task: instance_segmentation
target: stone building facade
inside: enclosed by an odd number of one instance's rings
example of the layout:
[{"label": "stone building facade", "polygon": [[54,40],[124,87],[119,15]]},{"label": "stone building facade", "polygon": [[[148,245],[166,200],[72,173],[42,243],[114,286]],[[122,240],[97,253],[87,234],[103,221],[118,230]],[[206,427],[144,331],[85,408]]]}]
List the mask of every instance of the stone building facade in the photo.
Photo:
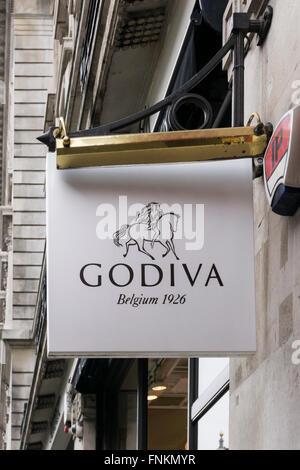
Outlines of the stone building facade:
[{"label": "stone building facade", "polygon": [[33,327],[45,245],[45,149],[36,140],[37,133],[43,130],[48,93],[53,74],[53,23],[51,2],[11,2],[7,1],[1,10],[1,40],[4,63],[1,69],[3,80],[3,102],[1,111],[3,118],[1,225],[1,369],[1,412],[2,448],[17,449],[20,444],[20,433],[24,410],[29,395],[35,361],[35,348],[33,338]]},{"label": "stone building facade", "polygon": [[[271,449],[299,449],[299,421],[300,371],[295,348],[300,337],[299,294],[299,211],[292,217],[282,217],[273,213],[268,206],[265,196],[263,178],[257,178],[254,182],[256,293],[257,339],[257,353],[252,357],[245,359],[231,359],[230,364],[230,448]],[[262,120],[268,120],[276,126],[283,114],[299,103],[299,74],[300,34],[296,26],[300,15],[299,2],[293,0],[285,2],[276,0],[270,3],[274,9],[274,15],[268,39],[262,49],[251,48],[246,60],[245,91],[245,117],[256,111],[260,112]]]},{"label": "stone building facade", "polygon": [[[110,448],[111,441],[100,435],[101,377],[107,377],[123,368],[126,379],[120,387],[130,388],[135,364],[85,361],[47,358],[45,270],[45,164],[46,148],[35,139],[64,115],[67,130],[84,129],[115,120],[153,104],[166,95],[186,40],[191,14],[200,2],[193,0],[10,0],[0,2],[0,78],[3,90],[0,111],[2,138],[0,149],[1,162],[0,255],[0,449],[79,449]],[[151,416],[176,408],[176,421],[182,428],[186,415],[199,433],[193,447],[210,448],[203,437],[205,433],[224,431],[226,448],[235,449],[298,449],[300,444],[300,366],[295,359],[295,342],[300,339],[299,294],[300,278],[299,263],[299,213],[289,219],[273,214],[266,201],[262,176],[253,179],[255,226],[257,353],[247,358],[199,359],[194,367],[199,368],[199,384],[193,397],[187,393],[187,363],[183,361],[149,363],[149,370],[159,370],[175,390],[169,398],[168,405],[154,408]],[[233,12],[249,11],[253,18],[258,17],[269,3],[274,9],[273,22],[267,39],[261,48],[257,48],[255,37],[251,36],[245,67],[245,123],[254,110],[260,113],[263,122],[270,121],[275,125],[286,111],[300,102],[297,92],[300,78],[300,6],[298,0],[229,0],[223,16],[223,41],[227,39]],[[127,46],[124,32],[130,18],[138,18],[155,16],[156,21],[146,43]],[[158,116],[153,116],[149,121],[132,126],[127,132],[154,131]],[[127,428],[125,449],[134,447],[133,416]],[[231,81],[232,65],[230,56],[224,63],[223,79]],[[211,401],[209,393],[220,398]]]}]

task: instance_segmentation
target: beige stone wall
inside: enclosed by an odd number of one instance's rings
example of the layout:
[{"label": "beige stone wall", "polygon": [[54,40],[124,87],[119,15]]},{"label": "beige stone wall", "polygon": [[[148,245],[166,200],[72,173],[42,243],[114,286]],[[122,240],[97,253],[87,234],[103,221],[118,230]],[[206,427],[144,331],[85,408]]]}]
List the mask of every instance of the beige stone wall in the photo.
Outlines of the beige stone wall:
[{"label": "beige stone wall", "polygon": [[14,12],[17,14],[23,14],[21,15],[31,14],[52,15],[53,13],[53,4],[54,0],[14,0]]},{"label": "beige stone wall", "polygon": [[1,336],[10,352],[10,363],[5,358],[6,374],[6,385],[0,377],[2,391],[5,384],[5,398],[2,392],[1,399],[6,398],[6,416],[5,444],[7,449],[18,449],[20,445],[20,434],[24,411],[24,404],[28,401],[35,363],[35,346],[32,331],[45,244],[45,162],[46,148],[35,139],[43,133],[48,90],[53,73],[53,20],[51,16],[53,8],[53,1],[14,1],[14,9],[11,18],[11,48],[7,65],[9,84],[8,121],[6,138],[8,142],[6,149],[5,172],[2,177],[7,181],[6,193],[12,195],[11,199],[6,196],[6,206],[2,208],[2,224],[5,216],[13,223],[7,230],[6,250],[4,260],[6,264],[7,282],[3,288],[5,293],[5,313],[2,327]]},{"label": "beige stone wall", "polygon": [[30,330],[35,310],[45,239],[45,162],[46,148],[35,139],[43,133],[47,96],[53,69],[53,33],[52,18],[16,17],[14,20],[14,140],[13,179],[13,250],[14,254],[13,293],[13,329],[26,328]]},{"label": "beige stone wall", "polygon": [[[230,449],[296,449],[300,447],[300,366],[292,364],[292,343],[300,337],[300,210],[294,217],[286,218],[275,215],[269,208],[265,197],[263,179],[259,178],[254,181],[255,238],[257,337],[257,354],[246,359],[231,359],[230,364]],[[245,121],[254,110],[260,113],[263,121],[271,121],[275,126],[283,114],[293,105],[294,82],[300,79],[300,0],[271,0],[269,3],[274,7],[274,18],[268,38],[262,48],[257,48],[254,41],[246,60],[245,101]]]}]

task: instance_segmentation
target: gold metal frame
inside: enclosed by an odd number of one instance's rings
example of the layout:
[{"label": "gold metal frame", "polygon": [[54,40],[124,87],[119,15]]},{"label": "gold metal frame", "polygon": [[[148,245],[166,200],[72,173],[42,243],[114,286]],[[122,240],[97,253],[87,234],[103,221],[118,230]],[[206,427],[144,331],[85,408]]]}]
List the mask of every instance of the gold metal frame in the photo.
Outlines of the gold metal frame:
[{"label": "gold metal frame", "polygon": [[76,168],[83,167],[166,163],[232,159],[247,157],[255,157],[263,154],[267,146],[268,139],[266,133],[259,136],[255,135],[255,127],[242,127],[238,128],[209,129],[160,133],[115,135],[96,137],[70,138],[67,143],[62,139],[57,139],[57,165],[58,169]]}]

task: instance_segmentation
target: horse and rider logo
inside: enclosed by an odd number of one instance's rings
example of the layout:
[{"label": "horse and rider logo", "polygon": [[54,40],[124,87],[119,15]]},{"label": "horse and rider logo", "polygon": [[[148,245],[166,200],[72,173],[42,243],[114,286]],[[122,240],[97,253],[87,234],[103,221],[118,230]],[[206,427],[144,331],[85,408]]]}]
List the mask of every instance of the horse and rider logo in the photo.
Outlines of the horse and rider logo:
[{"label": "horse and rider logo", "polygon": [[[137,213],[135,220],[131,225],[123,225],[118,231],[113,234],[113,239],[114,243],[117,247],[121,247],[125,244],[126,250],[123,255],[125,258],[128,254],[130,246],[136,246],[139,251],[154,260],[155,258],[146,250],[145,245],[147,242],[153,250],[155,244],[161,244],[166,250],[162,256],[165,257],[170,253],[174,254],[177,260],[180,260],[176,253],[174,243],[174,232],[177,231],[179,215],[172,212],[164,213],[159,204],[160,203],[152,202],[144,206],[141,211]],[[124,243],[120,243],[120,239],[124,239]]]}]

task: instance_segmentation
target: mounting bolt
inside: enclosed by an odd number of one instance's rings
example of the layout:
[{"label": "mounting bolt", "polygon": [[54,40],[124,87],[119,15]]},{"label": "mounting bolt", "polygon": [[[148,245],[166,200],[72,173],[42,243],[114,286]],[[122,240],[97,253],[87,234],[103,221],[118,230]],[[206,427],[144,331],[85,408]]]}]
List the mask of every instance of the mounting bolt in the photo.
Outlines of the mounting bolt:
[{"label": "mounting bolt", "polygon": [[70,145],[70,137],[66,136],[63,138],[63,146],[65,147],[69,147]]},{"label": "mounting bolt", "polygon": [[257,136],[263,135],[265,131],[264,125],[261,121],[260,123],[258,123],[254,130],[254,134]]}]

